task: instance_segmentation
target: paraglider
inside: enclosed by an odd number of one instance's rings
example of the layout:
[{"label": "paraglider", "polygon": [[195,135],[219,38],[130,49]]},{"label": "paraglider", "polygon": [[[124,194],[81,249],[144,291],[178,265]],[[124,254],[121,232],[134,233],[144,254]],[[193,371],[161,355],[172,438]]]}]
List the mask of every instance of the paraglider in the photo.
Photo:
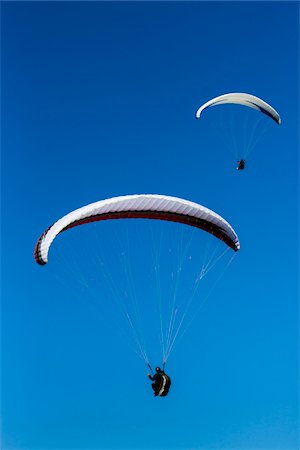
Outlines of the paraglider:
[{"label": "paraglider", "polygon": [[[214,131],[223,141],[231,152],[238,160],[237,170],[244,170],[246,159],[257,144],[272,122],[263,120],[259,118],[255,120],[250,119],[251,114],[245,110],[237,116],[233,116],[234,110],[229,111],[228,115],[228,108],[223,116],[221,112],[214,114],[213,120],[205,122],[214,127]],[[279,125],[281,124],[281,117],[275,108],[260,98],[256,96],[246,93],[227,93],[214,98],[201,105],[196,112],[196,119],[200,119],[204,111],[209,108],[220,105],[229,104],[234,104],[244,106],[259,111],[270,118],[274,122]]]},{"label": "paraglider", "polygon": [[236,168],[238,171],[243,170],[245,169],[246,161],[243,159],[242,159],[237,162],[237,166]]},{"label": "paraglider", "polygon": [[171,385],[171,380],[169,376],[164,372],[164,370],[159,367],[156,367],[156,372],[153,376],[149,373],[148,372],[148,377],[152,382],[153,380],[152,387],[152,388],[154,392],[154,396],[158,396],[163,397],[167,396]]},{"label": "paraglider", "polygon": [[[227,247],[217,260],[230,248],[236,253],[240,248],[238,236],[230,224],[218,214],[200,204],[176,197],[154,194],[138,194],[134,195],[121,196],[98,201],[75,210],[67,214],[47,228],[37,241],[34,252],[34,256],[37,263],[42,266],[47,265],[49,252],[53,242],[60,233],[75,227],[93,222],[121,219],[148,219],[179,223],[200,229],[216,237],[219,241],[223,241]],[[166,361],[169,356],[181,328],[190,303],[183,307],[181,317],[176,323],[177,313],[175,306],[176,295],[172,299],[173,304],[167,325],[165,339],[162,338],[163,368],[157,367],[156,373],[148,376],[153,383],[152,387],[155,396],[163,397],[168,395],[171,384],[171,380],[164,370]],[[146,351],[143,346],[143,342],[139,341],[139,337],[129,313],[125,310],[125,317],[128,322],[133,333],[136,345],[142,358],[152,371]],[[193,299],[198,284],[203,276],[202,272],[197,277],[195,288],[192,292],[189,302]],[[211,258],[205,269],[206,273],[214,264]],[[92,241],[91,246],[95,246]],[[163,331],[161,321],[161,330]]]}]

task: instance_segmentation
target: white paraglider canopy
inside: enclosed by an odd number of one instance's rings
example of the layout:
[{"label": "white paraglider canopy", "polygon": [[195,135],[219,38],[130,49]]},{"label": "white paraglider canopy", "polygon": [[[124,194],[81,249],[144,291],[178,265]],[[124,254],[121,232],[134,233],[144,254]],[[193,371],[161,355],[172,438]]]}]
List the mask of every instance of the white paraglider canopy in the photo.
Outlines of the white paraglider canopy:
[{"label": "white paraglider canopy", "polygon": [[233,250],[238,251],[240,247],[238,238],[232,227],[219,215],[205,207],[190,201],[170,196],[149,194],[143,194],[139,195],[131,195],[116,197],[96,202],[75,210],[64,216],[47,229],[38,240],[35,248],[34,255],[37,263],[44,266],[48,261],[48,254],[50,246],[57,235],[63,231],[76,226],[92,222],[111,219],[130,218],[139,218],[156,219],[177,222],[196,227],[202,229],[215,236],[226,243]]},{"label": "white paraglider canopy", "polygon": [[277,124],[281,124],[281,118],[277,111],[270,105],[264,101],[260,98],[250,94],[244,93],[228,93],[214,98],[203,104],[196,112],[196,118],[199,119],[203,111],[208,108],[214,106],[222,104],[238,104],[246,106],[258,110],[267,115],[274,120]]}]

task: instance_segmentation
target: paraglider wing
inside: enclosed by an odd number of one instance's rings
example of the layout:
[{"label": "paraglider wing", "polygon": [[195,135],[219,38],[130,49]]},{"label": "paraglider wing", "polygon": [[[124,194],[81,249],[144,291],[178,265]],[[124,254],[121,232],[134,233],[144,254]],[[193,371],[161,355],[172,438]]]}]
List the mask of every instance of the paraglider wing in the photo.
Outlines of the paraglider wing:
[{"label": "paraglider wing", "polygon": [[253,95],[245,93],[229,93],[214,98],[204,104],[197,110],[196,114],[196,118],[199,119],[202,112],[207,108],[218,105],[227,103],[244,105],[252,108],[258,110],[267,115],[274,120],[277,124],[281,124],[281,119],[277,111],[270,105],[261,99]]},{"label": "paraglider wing", "polygon": [[203,229],[223,241],[235,251],[239,250],[240,246],[238,238],[232,227],[222,217],[210,210],[196,203],[175,197],[160,195],[146,194],[116,197],[96,202],[75,210],[64,216],[47,229],[39,239],[35,247],[34,256],[37,263],[44,266],[48,261],[48,253],[51,245],[56,236],[63,231],[76,226],[91,222],[111,219],[130,218],[139,218],[156,219],[177,222]]}]

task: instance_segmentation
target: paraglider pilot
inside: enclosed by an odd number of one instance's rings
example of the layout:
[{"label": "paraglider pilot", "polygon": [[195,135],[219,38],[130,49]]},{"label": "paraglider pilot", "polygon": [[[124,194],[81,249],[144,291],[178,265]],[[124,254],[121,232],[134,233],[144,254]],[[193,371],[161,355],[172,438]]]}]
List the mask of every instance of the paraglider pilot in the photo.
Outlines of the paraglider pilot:
[{"label": "paraglider pilot", "polygon": [[246,162],[244,159],[242,159],[237,162],[237,166],[236,169],[239,170],[244,170]]},{"label": "paraglider pilot", "polygon": [[171,385],[171,380],[169,376],[159,367],[156,367],[156,373],[152,376],[149,372],[148,374],[149,380],[154,381],[152,384],[152,388],[154,392],[154,396],[167,396],[169,389]]}]

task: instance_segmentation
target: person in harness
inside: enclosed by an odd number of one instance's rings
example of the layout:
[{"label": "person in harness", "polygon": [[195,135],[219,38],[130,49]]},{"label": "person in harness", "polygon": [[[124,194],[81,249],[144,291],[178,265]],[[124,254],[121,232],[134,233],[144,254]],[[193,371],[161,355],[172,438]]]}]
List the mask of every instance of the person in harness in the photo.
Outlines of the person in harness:
[{"label": "person in harness", "polygon": [[148,374],[149,380],[153,381],[152,386],[152,388],[154,392],[154,396],[167,396],[168,393],[171,385],[171,380],[169,376],[159,367],[156,367],[156,373],[152,376],[149,372]]},{"label": "person in harness", "polygon": [[239,170],[244,170],[245,168],[246,161],[243,159],[242,159],[238,161],[237,164],[237,165],[236,169]]}]

